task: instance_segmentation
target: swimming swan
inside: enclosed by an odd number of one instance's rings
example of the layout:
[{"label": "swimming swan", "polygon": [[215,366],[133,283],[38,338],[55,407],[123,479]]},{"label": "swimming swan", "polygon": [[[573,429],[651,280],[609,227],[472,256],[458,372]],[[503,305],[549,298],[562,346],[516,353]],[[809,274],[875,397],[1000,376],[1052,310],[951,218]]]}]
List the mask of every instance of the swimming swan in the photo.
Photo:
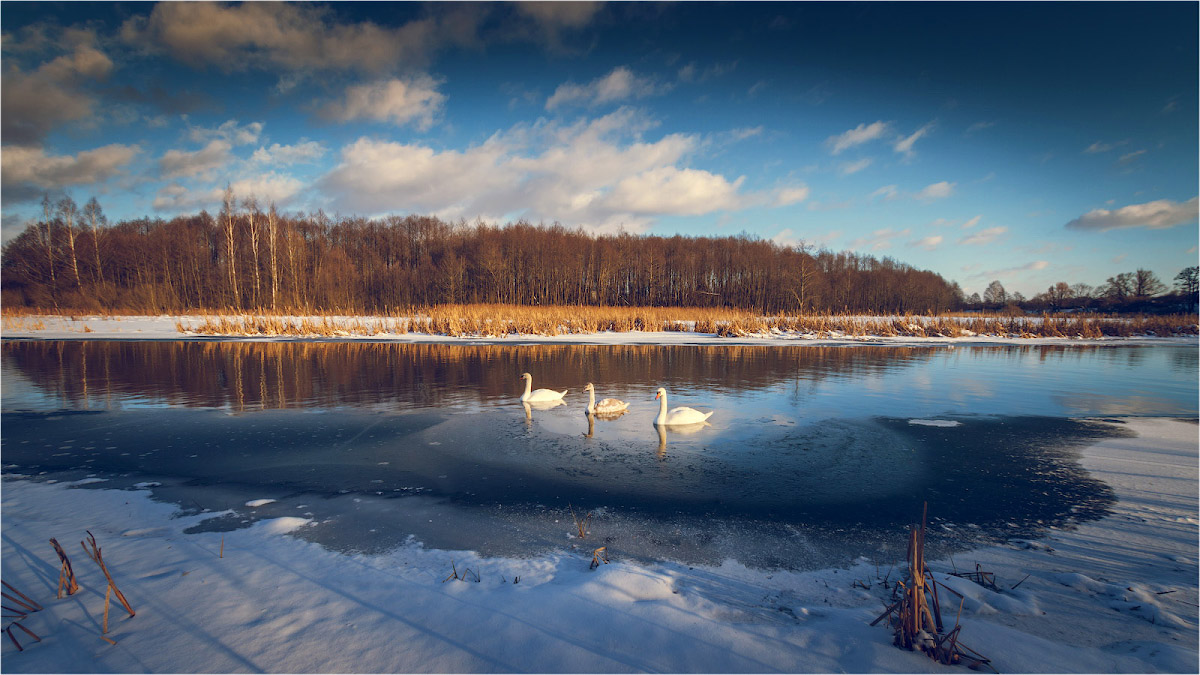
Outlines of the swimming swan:
[{"label": "swimming swan", "polygon": [[589,402],[587,408],[588,414],[609,415],[625,411],[629,406],[630,403],[611,398],[606,398],[597,403],[595,397],[595,389],[593,383],[589,383],[585,386],[585,390],[589,392]]},{"label": "swimming swan", "polygon": [[547,389],[542,389],[532,390],[532,376],[528,373],[523,373],[519,379],[525,380],[525,390],[523,394],[519,399],[523,402],[542,402],[562,399],[568,390],[564,390],[560,392]]},{"label": "swimming swan", "polygon": [[697,424],[706,421],[715,411],[704,413],[688,407],[677,407],[668,412],[667,393],[664,388],[658,388],[655,398],[661,400],[659,413],[654,422],[655,425],[664,425],[669,426]]}]

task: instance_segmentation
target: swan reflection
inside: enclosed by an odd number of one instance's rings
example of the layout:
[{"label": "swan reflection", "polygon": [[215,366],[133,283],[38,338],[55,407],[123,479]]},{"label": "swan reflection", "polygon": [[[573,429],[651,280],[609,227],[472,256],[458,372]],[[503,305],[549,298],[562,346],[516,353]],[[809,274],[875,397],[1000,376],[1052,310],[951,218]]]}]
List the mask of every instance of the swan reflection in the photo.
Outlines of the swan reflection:
[{"label": "swan reflection", "polygon": [[532,410],[545,411],[566,404],[560,399],[548,401],[530,401],[522,402],[527,426],[532,424]]},{"label": "swan reflection", "polygon": [[713,425],[706,421],[701,421],[696,423],[684,425],[661,425],[657,424],[653,425],[657,433],[659,443],[657,449],[658,458],[662,460],[666,459],[667,437],[668,430],[671,434],[687,435],[691,435],[699,432],[705,428]]}]

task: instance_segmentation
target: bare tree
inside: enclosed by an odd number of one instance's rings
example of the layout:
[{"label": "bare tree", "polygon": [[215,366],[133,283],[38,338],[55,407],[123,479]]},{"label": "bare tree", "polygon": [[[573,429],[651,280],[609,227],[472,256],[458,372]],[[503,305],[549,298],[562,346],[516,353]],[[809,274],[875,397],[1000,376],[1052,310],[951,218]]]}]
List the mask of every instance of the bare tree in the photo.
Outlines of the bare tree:
[{"label": "bare tree", "polygon": [[983,302],[991,304],[1005,304],[1008,299],[1008,295],[1004,287],[999,280],[993,280],[986,288],[983,295]]},{"label": "bare tree", "polygon": [[1121,273],[1113,277],[1108,278],[1103,290],[1104,295],[1110,299],[1118,303],[1124,303],[1131,297],[1134,291],[1134,275],[1131,273]]},{"label": "bare tree", "polygon": [[240,295],[238,285],[238,277],[236,259],[235,222],[235,214],[236,204],[231,186],[227,183],[223,196],[223,203],[222,214],[224,221],[224,231],[229,283],[231,294],[231,303],[234,308],[240,308]]},{"label": "bare tree", "polygon": [[64,196],[57,204],[58,215],[66,231],[71,266],[77,290],[81,289],[82,285],[78,267],[78,260],[76,252],[74,223],[78,216],[78,208],[71,196]]},{"label": "bare tree", "polygon": [[256,308],[261,306],[261,288],[259,242],[259,227],[256,218],[259,209],[256,197],[253,194],[241,201],[242,208],[247,212],[249,240],[252,256],[253,276],[254,282],[252,304]]},{"label": "bare tree", "polygon": [[1197,294],[1200,289],[1200,267],[1195,266],[1191,266],[1178,273],[1174,279],[1175,285],[1181,293],[1187,296],[1189,309],[1194,310],[1197,303]]},{"label": "bare tree", "polygon": [[54,261],[53,242],[52,219],[52,205],[48,195],[44,195],[42,202],[44,235],[43,239],[47,258],[49,276],[51,284],[51,295],[54,299],[57,307],[57,282]]},{"label": "bare tree", "polygon": [[96,197],[92,196],[83,209],[91,229],[94,247],[95,259],[95,278],[97,283],[103,284],[104,278],[100,254],[99,240],[100,236],[100,226],[107,224],[107,220],[101,209],[100,205]]},{"label": "bare tree", "polygon": [[1134,273],[1133,288],[1133,297],[1143,300],[1160,294],[1166,291],[1166,287],[1151,270],[1139,269]]},{"label": "bare tree", "polygon": [[268,221],[268,241],[270,252],[271,301],[271,305],[272,311],[276,311],[279,285],[278,280],[277,243],[278,218],[275,201],[271,201],[267,215]]}]

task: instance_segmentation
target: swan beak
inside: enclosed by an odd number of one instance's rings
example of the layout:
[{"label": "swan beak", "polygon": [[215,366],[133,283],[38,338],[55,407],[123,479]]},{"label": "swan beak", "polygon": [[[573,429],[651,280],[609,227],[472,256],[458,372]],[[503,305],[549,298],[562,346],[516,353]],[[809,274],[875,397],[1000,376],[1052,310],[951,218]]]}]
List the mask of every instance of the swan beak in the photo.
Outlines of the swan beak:
[{"label": "swan beak", "polygon": [[656,392],[655,400],[656,398],[656,400],[660,398],[661,394],[660,394]]}]

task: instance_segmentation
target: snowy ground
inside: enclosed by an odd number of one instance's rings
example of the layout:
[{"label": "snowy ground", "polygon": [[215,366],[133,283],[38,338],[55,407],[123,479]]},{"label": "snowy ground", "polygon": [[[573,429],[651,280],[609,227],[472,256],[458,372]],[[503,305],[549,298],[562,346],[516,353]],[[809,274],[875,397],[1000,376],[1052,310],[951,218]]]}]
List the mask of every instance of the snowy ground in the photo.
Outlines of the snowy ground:
[{"label": "snowy ground", "polygon": [[[857,336],[832,332],[827,335],[792,332],[766,332],[736,337],[721,337],[711,333],[630,331],[551,336],[533,335],[516,335],[505,337],[459,337],[422,333],[384,334],[366,336],[344,335],[333,338],[303,338],[313,340],[351,340],[411,343],[538,344],[706,345],[717,344],[726,346],[780,344],[823,345],[857,343],[901,345],[951,343],[955,344],[1092,345],[1104,343],[1135,344],[1196,344],[1200,339],[1195,336],[1169,337],[1025,338],[1014,336],[979,335],[970,337],[894,337],[869,335]],[[3,338],[72,339],[151,339],[294,340],[302,338],[210,336],[189,330],[204,324],[205,317],[168,315],[110,317],[81,315],[76,317],[42,316],[5,318]],[[372,317],[329,317],[333,321],[372,323],[376,319]]]},{"label": "snowy ground", "polygon": [[[0,665],[5,672],[578,672],[965,672],[892,647],[889,629],[869,626],[888,595],[874,564],[864,561],[852,568],[798,573],[750,570],[730,562],[712,569],[665,563],[646,567],[617,560],[589,571],[590,555],[563,553],[531,559],[481,559],[470,552],[426,550],[414,545],[380,556],[345,557],[287,535],[307,523],[299,518],[270,519],[231,533],[183,534],[183,530],[216,513],[180,517],[174,507],[149,500],[148,493],[5,479],[2,492],[3,578],[46,607],[23,621],[44,640],[20,653],[5,640]],[[1137,437],[1108,439],[1084,451],[1083,466],[1112,485],[1120,500],[1111,516],[1070,530],[1053,530],[1042,540],[985,549],[930,563],[941,579],[964,595],[962,642],[990,658],[998,672],[1197,672],[1198,449],[1196,423],[1169,419],[1128,419],[1124,423]],[[114,601],[108,644],[99,637],[105,585],[98,569],[74,543],[94,532],[114,578],[138,614],[130,619]],[[83,590],[56,601],[57,561],[48,538],[56,537],[70,553]],[[976,562],[999,578],[1001,594],[944,574],[952,567],[973,569]],[[447,579],[453,564],[466,580]]]}]

